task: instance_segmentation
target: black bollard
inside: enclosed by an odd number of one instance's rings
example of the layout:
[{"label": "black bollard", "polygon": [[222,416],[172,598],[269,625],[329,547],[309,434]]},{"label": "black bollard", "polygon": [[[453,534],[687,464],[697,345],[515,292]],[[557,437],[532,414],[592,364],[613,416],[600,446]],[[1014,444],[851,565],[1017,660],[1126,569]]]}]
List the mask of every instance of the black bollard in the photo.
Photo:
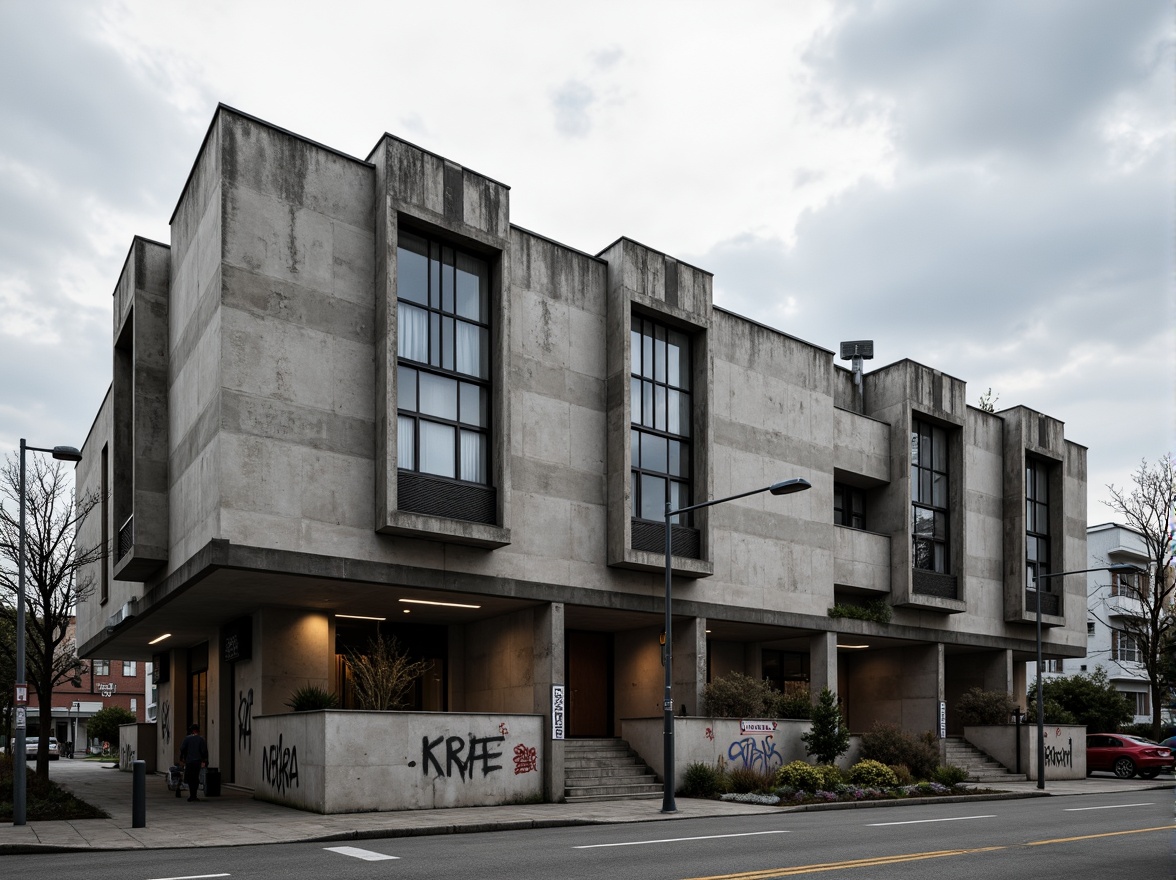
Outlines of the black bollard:
[{"label": "black bollard", "polygon": [[132,813],[132,828],[146,828],[146,762],[142,760],[134,760],[132,764],[133,784]]}]

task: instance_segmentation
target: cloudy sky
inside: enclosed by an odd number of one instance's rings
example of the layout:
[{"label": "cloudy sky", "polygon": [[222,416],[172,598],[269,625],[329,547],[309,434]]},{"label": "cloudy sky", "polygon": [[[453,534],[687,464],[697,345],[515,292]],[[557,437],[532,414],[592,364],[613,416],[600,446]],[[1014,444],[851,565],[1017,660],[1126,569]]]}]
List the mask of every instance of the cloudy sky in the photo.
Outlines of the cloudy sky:
[{"label": "cloudy sky", "polygon": [[1175,449],[1176,310],[1173,291],[1174,21],[1170,0],[931,0],[716,2],[493,3],[203,0],[199,3],[0,0],[0,450],[15,450],[22,435],[33,445],[81,444],[111,378],[111,293],[134,233],[167,242],[169,218],[218,101],[362,158],[386,130],[512,186],[512,222],[591,253],[625,235],[715,273],[715,303],[827,348],[849,339],[875,339],[875,367],[909,357],[967,381],[970,404],[991,386],[1001,407],[1023,404],[1064,420],[1068,437],[1089,447],[1090,523],[1110,520],[1104,484],[1124,485],[1139,462]]}]

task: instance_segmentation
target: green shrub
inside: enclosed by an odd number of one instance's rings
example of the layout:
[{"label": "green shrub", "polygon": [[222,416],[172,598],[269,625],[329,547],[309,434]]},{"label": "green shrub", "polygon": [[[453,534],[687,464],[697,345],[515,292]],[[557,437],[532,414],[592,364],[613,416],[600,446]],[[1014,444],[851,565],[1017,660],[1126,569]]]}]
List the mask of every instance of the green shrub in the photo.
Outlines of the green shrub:
[{"label": "green shrub", "polygon": [[898,764],[894,765],[887,765],[891,771],[895,774],[898,786],[908,786],[914,784],[915,780],[906,764]]},{"label": "green shrub", "polygon": [[827,791],[834,791],[845,783],[845,778],[840,768],[833,764],[821,764],[815,768],[819,771],[821,778],[820,790]]},{"label": "green shrub", "polygon": [[968,780],[968,773],[965,769],[952,765],[944,765],[937,768],[931,780],[950,787]]},{"label": "green shrub", "polygon": [[[1136,724],[1122,725],[1118,728],[1118,732],[1128,735],[1140,737],[1151,740],[1153,732],[1151,722]],[[1165,734],[1165,736],[1169,736],[1173,734]]]},{"label": "green shrub", "polygon": [[687,797],[710,798],[714,797],[724,789],[723,780],[724,772],[717,766],[700,762],[690,763],[686,768],[681,785],[681,793]]},{"label": "green shrub", "polygon": [[848,750],[850,736],[835,695],[826,687],[821,693],[820,697],[812,712],[812,729],[801,736],[808,755],[815,757],[820,764],[830,764]]},{"label": "green shrub", "polygon": [[779,718],[790,719],[806,719],[811,718],[813,708],[809,691],[805,689],[800,689],[781,694],[776,703],[774,715]]},{"label": "green shrub", "polygon": [[890,622],[892,617],[892,610],[890,605],[884,598],[865,603],[861,605],[837,602],[828,611],[829,617],[872,621],[885,624]]},{"label": "green shrub", "polygon": [[938,750],[930,733],[920,737],[916,737],[891,724],[876,722],[872,728],[862,736],[862,756],[892,766],[901,764],[906,766],[913,777],[920,781],[930,779],[939,765]]},{"label": "green shrub", "polygon": [[311,711],[338,708],[338,702],[337,695],[323,688],[309,683],[297,689],[284,704],[295,712],[304,711]]},{"label": "green shrub", "polygon": [[794,761],[777,769],[775,782],[777,786],[787,786],[797,790],[812,792],[821,790],[824,779],[822,771],[815,766],[803,761]]},{"label": "green shrub", "polygon": [[[111,743],[112,750],[118,751],[119,743],[120,725],[133,723],[137,720],[135,714],[120,706],[111,705],[101,709],[90,718],[87,724],[87,736]],[[82,752],[79,745],[78,752]]]},{"label": "green shrub", "polygon": [[[1133,704],[1115,688],[1104,669],[1099,668],[1092,673],[1058,677],[1043,683],[1045,722],[1052,724],[1083,724],[1091,732],[1114,731],[1122,724],[1129,723],[1134,713]],[[1029,716],[1035,718],[1036,684],[1029,688],[1030,707]]]},{"label": "green shrub", "polygon": [[885,789],[896,787],[900,783],[897,774],[888,766],[875,760],[866,759],[858,762],[849,771],[849,781],[857,786]]},{"label": "green shrub", "polygon": [[755,678],[736,672],[732,672],[707,684],[704,690],[703,707],[704,714],[715,717],[738,718],[774,717],[779,702],[780,694],[769,681]]},{"label": "green shrub", "polygon": [[770,771],[766,773],[756,769],[743,766],[729,768],[726,773],[729,790],[735,793],[745,793],[770,792],[775,786],[775,774]]},{"label": "green shrub", "polygon": [[1011,695],[1002,691],[992,691],[974,687],[960,697],[956,705],[957,714],[964,725],[987,725],[1006,724],[1017,707]]}]

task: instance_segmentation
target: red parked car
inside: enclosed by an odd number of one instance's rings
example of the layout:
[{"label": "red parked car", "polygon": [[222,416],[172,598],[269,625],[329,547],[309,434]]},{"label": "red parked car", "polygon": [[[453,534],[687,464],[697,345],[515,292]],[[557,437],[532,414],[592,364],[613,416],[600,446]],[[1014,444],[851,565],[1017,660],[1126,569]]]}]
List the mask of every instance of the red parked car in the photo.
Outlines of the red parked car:
[{"label": "red parked car", "polygon": [[1144,738],[1121,734],[1088,734],[1086,744],[1087,774],[1096,771],[1108,771],[1125,780],[1137,774],[1144,779],[1153,779],[1162,772],[1173,771],[1174,760],[1172,750]]}]

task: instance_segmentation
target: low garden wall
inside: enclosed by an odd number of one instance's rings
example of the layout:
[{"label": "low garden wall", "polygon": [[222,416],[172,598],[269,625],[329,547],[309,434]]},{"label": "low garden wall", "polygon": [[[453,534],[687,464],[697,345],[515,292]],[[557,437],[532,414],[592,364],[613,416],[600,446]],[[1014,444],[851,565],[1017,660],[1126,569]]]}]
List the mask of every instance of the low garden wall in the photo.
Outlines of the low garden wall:
[{"label": "low garden wall", "polygon": [[[964,738],[1012,771],[1016,772],[1019,733],[1020,744],[1021,770],[1031,780],[1037,780],[1037,724],[1007,725],[964,726]],[[1046,725],[1044,729],[1045,763],[1046,780],[1083,779],[1086,775],[1086,727],[1079,725]]]},{"label": "low garden wall", "polygon": [[[801,736],[812,728],[809,720],[771,719],[740,719],[693,717],[674,717],[675,779],[681,780],[687,766],[693,763],[716,764],[721,761],[729,768],[744,767],[769,772],[795,760],[816,763],[807,755]],[[621,735],[658,775],[664,778],[664,718],[621,720]],[[836,762],[841,768],[848,768],[859,759],[861,738],[853,736],[849,751]]]},{"label": "low garden wall", "polygon": [[323,710],[253,718],[251,757],[238,767],[238,782],[253,788],[255,798],[320,813],[331,813],[491,805],[542,799],[544,749],[542,716],[471,713],[397,712]]}]

